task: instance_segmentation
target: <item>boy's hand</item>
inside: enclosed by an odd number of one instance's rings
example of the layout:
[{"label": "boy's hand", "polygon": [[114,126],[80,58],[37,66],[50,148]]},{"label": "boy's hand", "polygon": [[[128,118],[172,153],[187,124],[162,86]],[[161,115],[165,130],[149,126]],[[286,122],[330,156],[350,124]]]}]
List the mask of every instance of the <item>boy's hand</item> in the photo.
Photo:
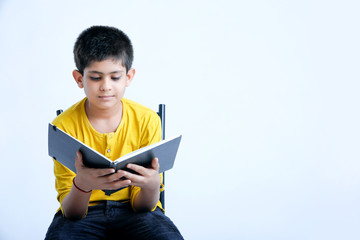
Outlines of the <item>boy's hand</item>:
[{"label": "boy's hand", "polygon": [[103,169],[90,168],[86,167],[83,163],[82,155],[78,150],[75,160],[75,166],[77,171],[76,180],[76,185],[83,190],[87,191],[99,189],[104,190],[113,190],[129,186],[132,181],[122,178],[127,175],[127,172],[119,170],[115,174],[115,170],[111,168]]},{"label": "boy's hand", "polygon": [[146,168],[139,165],[133,164],[128,164],[127,167],[128,168],[138,173],[139,175],[128,172],[125,173],[125,177],[131,181],[131,185],[137,186],[147,190],[158,190],[160,189],[161,179],[159,173],[159,165],[158,160],[159,159],[155,158],[152,161],[151,168]]}]

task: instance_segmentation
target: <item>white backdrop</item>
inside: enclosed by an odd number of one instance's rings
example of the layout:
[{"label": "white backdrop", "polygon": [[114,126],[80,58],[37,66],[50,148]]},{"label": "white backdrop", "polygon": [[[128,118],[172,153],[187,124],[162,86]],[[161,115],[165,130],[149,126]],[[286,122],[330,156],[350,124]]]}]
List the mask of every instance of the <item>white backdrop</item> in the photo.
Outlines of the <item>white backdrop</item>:
[{"label": "white backdrop", "polygon": [[137,71],[133,84],[127,90],[125,96],[156,110],[159,102],[167,105],[167,136],[183,133],[183,140],[174,169],[167,173],[166,213],[177,225],[186,239],[272,239],[276,240],[333,239],[360,239],[360,158],[359,69],[360,63],[359,2],[355,0],[330,1],[320,0],[302,1],[268,0],[240,1],[47,1],[34,0],[30,1],[2,0],[0,4],[0,62],[1,96],[0,141],[1,163],[0,186],[1,192],[0,217],[0,239],[43,239],[47,229],[58,206],[54,184],[52,160],[47,156],[47,125],[55,116],[55,109],[66,108],[83,97],[84,93],[76,86],[71,74],[74,67],[72,51],[74,42],[81,31],[92,25],[112,25],[125,31],[133,41],[135,52],[134,66]]}]

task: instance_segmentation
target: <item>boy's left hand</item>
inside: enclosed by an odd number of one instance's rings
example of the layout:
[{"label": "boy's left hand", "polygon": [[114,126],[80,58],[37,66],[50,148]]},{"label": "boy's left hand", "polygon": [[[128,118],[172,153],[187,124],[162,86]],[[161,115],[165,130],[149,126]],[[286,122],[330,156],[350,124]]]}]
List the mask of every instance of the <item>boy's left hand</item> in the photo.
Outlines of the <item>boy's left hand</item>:
[{"label": "boy's left hand", "polygon": [[152,190],[159,190],[159,188],[161,183],[161,179],[159,173],[159,165],[158,160],[159,159],[155,158],[152,161],[151,168],[146,168],[139,165],[133,164],[128,164],[127,167],[128,168],[138,173],[139,175],[128,172],[126,173],[125,177],[131,181],[131,185],[137,186],[143,189]]}]

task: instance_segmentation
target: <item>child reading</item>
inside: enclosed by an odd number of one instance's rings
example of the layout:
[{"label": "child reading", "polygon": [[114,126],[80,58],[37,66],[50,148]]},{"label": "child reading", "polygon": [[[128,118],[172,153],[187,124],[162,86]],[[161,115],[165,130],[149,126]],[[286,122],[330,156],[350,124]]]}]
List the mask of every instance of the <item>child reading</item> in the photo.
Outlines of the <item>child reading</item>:
[{"label": "child reading", "polygon": [[[126,89],[134,79],[135,71],[132,67],[133,55],[133,49],[130,39],[119,29],[106,26],[93,26],[83,31],[79,36],[74,47],[74,56],[77,69],[73,71],[73,76],[78,87],[84,89],[86,97],[75,104],[61,114],[53,121],[54,125],[101,153],[110,159],[114,160],[128,153],[161,140],[161,132],[160,119],[155,112],[137,103],[123,97]],[[75,159],[76,174],[54,159],[55,186],[58,193],[57,198],[61,206],[55,215],[46,235],[46,239],[183,239],[177,228],[169,218],[163,214],[162,207],[159,199],[160,189],[162,185],[162,176],[158,173],[159,167],[158,159],[154,157],[151,168],[146,168],[133,164],[126,166],[138,174],[122,170],[89,168],[84,165],[79,151]],[[104,189],[109,190],[121,189],[108,196],[104,194]]]}]

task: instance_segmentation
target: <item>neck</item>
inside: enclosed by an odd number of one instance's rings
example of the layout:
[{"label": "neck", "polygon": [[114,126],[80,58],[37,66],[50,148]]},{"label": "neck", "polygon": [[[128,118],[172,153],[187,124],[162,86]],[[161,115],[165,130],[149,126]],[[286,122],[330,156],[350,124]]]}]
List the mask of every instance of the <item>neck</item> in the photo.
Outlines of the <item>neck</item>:
[{"label": "neck", "polygon": [[115,132],[120,123],[122,118],[123,108],[122,102],[120,102],[118,107],[110,109],[98,109],[91,106],[88,101],[86,101],[85,106],[85,108],[86,114],[90,123],[93,127],[96,130],[101,133],[104,133]]},{"label": "neck", "polygon": [[88,100],[86,100],[85,105],[85,110],[88,118],[95,119],[108,119],[117,118],[122,115],[123,106],[121,101],[118,103],[117,107],[116,107],[109,109],[101,109],[91,106]]}]

